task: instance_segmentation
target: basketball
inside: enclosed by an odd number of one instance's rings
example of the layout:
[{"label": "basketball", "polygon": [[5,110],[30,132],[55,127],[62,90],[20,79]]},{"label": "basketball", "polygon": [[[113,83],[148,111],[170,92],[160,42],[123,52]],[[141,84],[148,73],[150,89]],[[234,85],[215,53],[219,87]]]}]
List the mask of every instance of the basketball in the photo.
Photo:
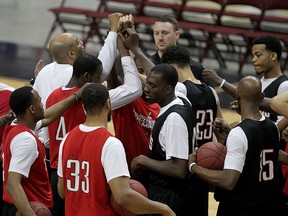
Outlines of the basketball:
[{"label": "basketball", "polygon": [[199,147],[199,148],[196,153],[197,161],[197,165],[204,167],[208,169],[218,170],[222,170],[224,166],[224,162],[227,151],[227,147],[222,144],[217,142],[208,142]]},{"label": "basketball", "polygon": [[[110,198],[110,202],[112,206],[112,207],[116,213],[120,216],[135,216],[137,215],[127,210],[116,202],[112,194]],[[130,180],[130,187],[134,190],[138,192],[143,195],[143,196],[148,197],[148,194],[144,186],[139,182],[135,180],[131,179]]]},{"label": "basketball", "polygon": [[[34,211],[37,216],[52,216],[52,215],[49,209],[43,204],[39,202],[33,201],[29,202],[30,205],[33,211]],[[17,211],[15,216],[21,216],[21,214]]]}]

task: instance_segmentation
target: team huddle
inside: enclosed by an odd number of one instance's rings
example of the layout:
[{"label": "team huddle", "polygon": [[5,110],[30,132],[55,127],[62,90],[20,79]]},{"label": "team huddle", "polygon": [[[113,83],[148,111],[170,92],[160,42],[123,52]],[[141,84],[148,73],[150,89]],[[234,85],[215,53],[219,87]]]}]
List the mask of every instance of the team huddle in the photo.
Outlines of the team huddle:
[{"label": "team huddle", "polygon": [[[262,79],[252,76],[244,77],[235,85],[220,77],[213,68],[205,68],[199,63],[193,60],[187,48],[176,44],[180,36],[179,25],[175,18],[166,15],[157,19],[153,26],[153,34],[157,50],[154,55],[148,56],[140,47],[140,38],[134,27],[133,16],[114,13],[108,16],[110,29],[98,57],[85,53],[83,42],[73,34],[64,33],[55,37],[49,44],[49,49],[54,61],[46,65],[37,65],[35,69],[35,83],[31,86],[25,86],[14,90],[0,82],[0,94],[3,105],[0,111],[0,136],[3,173],[3,193],[1,205],[2,216],[37,216],[30,204],[33,200],[43,204],[51,211],[52,216],[67,216],[118,215],[111,203],[111,195],[116,203],[135,215],[196,216],[208,216],[209,191],[213,191],[215,199],[219,202],[217,216],[285,216],[288,212],[288,175],[288,154],[285,150],[288,139],[288,113],[286,108],[288,100],[288,78],[281,72],[281,43],[276,37],[264,36],[252,40],[252,61],[257,75],[262,75]],[[223,169],[218,170],[206,168],[197,163],[197,149],[209,142],[217,142],[225,146],[226,155]],[[241,117],[241,121],[230,125],[223,117],[220,102],[215,87],[221,88],[234,98],[233,108]],[[130,178],[138,181],[147,189],[148,196],[143,196],[130,187]],[[108,123],[113,120],[114,134],[108,128]]]}]

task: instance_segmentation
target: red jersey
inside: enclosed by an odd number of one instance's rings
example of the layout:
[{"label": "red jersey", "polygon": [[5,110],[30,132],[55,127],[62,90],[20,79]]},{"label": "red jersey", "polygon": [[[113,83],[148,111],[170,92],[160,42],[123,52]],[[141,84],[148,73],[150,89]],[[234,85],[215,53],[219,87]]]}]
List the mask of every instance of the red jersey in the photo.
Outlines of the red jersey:
[{"label": "red jersey", "polygon": [[45,158],[46,152],[43,144],[32,132],[27,126],[21,124],[13,126],[7,125],[4,131],[3,138],[4,136],[2,159],[4,159],[3,162],[4,179],[3,186],[3,200],[8,203],[13,204],[12,200],[7,192],[6,188],[8,177],[8,172],[10,163],[12,156],[10,149],[10,144],[14,137],[22,132],[28,132],[33,135],[37,143],[37,147],[39,155],[30,168],[29,177],[22,180],[21,184],[29,201],[37,201],[42,203],[49,208],[53,207],[52,198],[52,193],[50,185],[49,180],[48,174],[45,162]]},{"label": "red jersey", "polygon": [[65,192],[65,215],[68,216],[103,216],[101,215],[110,216],[116,216],[109,202],[110,189],[105,176],[104,169],[101,162],[101,156],[103,147],[107,139],[112,136],[108,130],[104,128],[100,128],[90,132],[84,132],[79,129],[79,127],[75,127],[67,136],[63,146],[62,159],[63,176]]},{"label": "red jersey", "polygon": [[[50,165],[52,169],[57,169],[58,161],[58,157],[59,147],[61,142],[66,134],[70,131],[76,126],[80,124],[85,122],[86,117],[81,102],[77,102],[68,108],[61,116],[48,126],[50,145]],[[58,88],[51,93],[47,99],[46,103],[46,107],[48,108],[58,102],[68,97],[80,88],[76,88],[68,89]]]},{"label": "red jersey", "polygon": [[134,157],[141,155],[148,155],[148,149],[150,137],[156,119],[160,111],[159,105],[155,103],[151,104],[143,100],[140,96],[139,98],[123,107],[116,109],[112,111],[112,116],[114,127],[115,133],[115,137],[121,140],[125,149],[127,161],[129,168]]},{"label": "red jersey", "polygon": [[[282,170],[285,181],[285,186],[284,184],[283,192],[287,197],[288,195],[288,165],[282,165]],[[286,144],[286,148],[285,150],[288,154],[288,144]]]},{"label": "red jersey", "polygon": [[[0,92],[0,116],[2,116],[8,113],[10,109],[9,103],[10,95],[12,94],[12,90],[10,89],[1,89]],[[2,145],[2,140],[3,132],[5,127],[1,127],[3,128],[0,128],[0,145]]]}]

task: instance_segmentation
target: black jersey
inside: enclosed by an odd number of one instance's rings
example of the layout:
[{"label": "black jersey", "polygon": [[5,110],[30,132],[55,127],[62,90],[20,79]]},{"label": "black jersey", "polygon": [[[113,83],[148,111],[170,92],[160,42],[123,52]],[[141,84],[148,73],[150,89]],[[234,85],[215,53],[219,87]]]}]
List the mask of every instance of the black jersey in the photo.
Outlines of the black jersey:
[{"label": "black jersey", "polygon": [[[272,98],[277,95],[279,86],[285,81],[288,80],[288,78],[287,76],[283,74],[275,80],[267,87],[266,87],[264,91],[265,97]],[[271,119],[272,121],[277,122],[277,118],[278,116],[274,114],[272,114],[268,112],[262,112],[264,116],[265,116]]]},{"label": "black jersey", "polygon": [[215,119],[217,115],[217,105],[214,93],[209,86],[204,83],[196,84],[189,80],[182,83],[186,86],[187,92],[187,97],[191,103],[193,109],[195,113],[196,123],[196,130],[197,134],[196,137],[197,143],[199,147],[203,144],[212,141],[213,137],[212,124]]},{"label": "black jersey", "polygon": [[[267,118],[263,121],[255,121],[247,118],[238,125],[244,132],[247,138],[248,144],[248,148],[246,155],[245,163],[242,172],[234,189],[231,191],[220,189],[215,194],[216,200],[220,201],[221,209],[225,206],[226,209],[242,212],[244,213],[239,215],[251,215],[251,210],[254,216],[261,209],[271,210],[274,205],[276,192],[275,184],[276,180],[275,176],[278,159],[279,132],[275,124],[269,119]],[[219,215],[227,215],[224,209],[224,213]]]},{"label": "black jersey", "polygon": [[[192,182],[190,180],[190,174],[184,179],[180,179],[173,177],[166,176],[152,171],[151,170],[150,174],[148,190],[148,197],[152,200],[158,201],[167,204],[178,216],[182,216],[193,215],[189,213],[195,208],[191,203],[192,196],[194,196],[191,186]],[[191,105],[184,99],[182,99],[185,105],[173,105],[166,111],[157,118],[154,125],[152,133],[152,148],[149,152],[149,157],[156,160],[162,161],[166,161],[166,153],[162,149],[159,140],[159,134],[162,126],[170,113],[175,112],[179,114],[184,120],[187,126],[189,143],[189,153],[192,153],[193,145],[193,141],[195,137],[193,134],[193,129],[195,122]]]}]

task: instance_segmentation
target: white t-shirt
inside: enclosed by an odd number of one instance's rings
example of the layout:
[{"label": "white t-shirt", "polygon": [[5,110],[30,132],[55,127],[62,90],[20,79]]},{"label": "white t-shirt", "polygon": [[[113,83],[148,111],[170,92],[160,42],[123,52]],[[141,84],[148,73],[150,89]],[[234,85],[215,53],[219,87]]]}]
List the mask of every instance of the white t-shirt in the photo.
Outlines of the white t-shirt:
[{"label": "white t-shirt", "polygon": [[[130,176],[126,159],[126,156],[124,148],[121,142],[121,141],[114,137],[109,137],[106,141],[103,147],[101,157],[101,162],[104,169],[105,174],[107,181],[108,182],[113,179],[118,177],[125,176],[129,177],[130,179]],[[62,158],[63,146],[67,137],[68,133],[62,141],[59,148],[58,164],[58,168],[57,172],[58,176],[63,177],[62,162]],[[92,132],[90,131],[96,130],[101,127],[89,127],[82,124],[79,127],[81,131],[88,132]]]},{"label": "white t-shirt", "polygon": [[[277,79],[278,78],[266,78],[262,77],[261,79],[262,87],[262,91],[264,91],[273,81]],[[288,91],[288,81],[283,81],[285,82],[282,82],[279,86],[277,93],[277,95],[282,93],[286,91]],[[283,118],[283,116],[278,116],[278,118],[277,122]]]},{"label": "white t-shirt", "polygon": [[[44,104],[44,108],[46,108],[46,101],[49,95],[56,89],[67,85],[71,78],[73,73],[73,69],[72,65],[66,64],[59,64],[53,61],[53,63],[46,65],[39,73],[35,80],[33,87],[39,94],[41,98],[42,103]],[[116,32],[109,32],[104,44],[98,56],[99,59],[102,63],[103,69],[101,77],[102,82],[107,77],[111,70],[113,66],[117,53],[117,38],[118,36]],[[43,142],[45,147],[49,147],[49,137],[48,128],[44,126],[41,130],[38,135]]]},{"label": "white t-shirt", "polygon": [[[162,127],[159,134],[159,141],[162,148],[162,150],[166,152],[166,160],[172,159],[170,158],[172,157],[188,160],[189,151],[188,138],[188,133],[187,126],[184,120],[178,113],[174,112],[170,113],[172,114],[169,114]],[[183,105],[183,101],[181,99],[177,98],[167,105],[161,108],[158,117],[162,114],[172,106],[176,104],[178,104]]]},{"label": "white t-shirt", "polygon": [[[26,131],[24,131],[15,136],[11,141],[10,146],[11,155],[12,155],[9,167],[8,172],[15,172],[21,174],[27,178],[28,178],[31,166],[32,166],[34,162],[37,158],[39,154],[37,145],[37,141],[33,135]],[[34,131],[38,130],[41,126],[42,125],[42,121],[41,120],[37,122],[37,123]],[[12,125],[16,125],[12,122],[11,126]]]}]

